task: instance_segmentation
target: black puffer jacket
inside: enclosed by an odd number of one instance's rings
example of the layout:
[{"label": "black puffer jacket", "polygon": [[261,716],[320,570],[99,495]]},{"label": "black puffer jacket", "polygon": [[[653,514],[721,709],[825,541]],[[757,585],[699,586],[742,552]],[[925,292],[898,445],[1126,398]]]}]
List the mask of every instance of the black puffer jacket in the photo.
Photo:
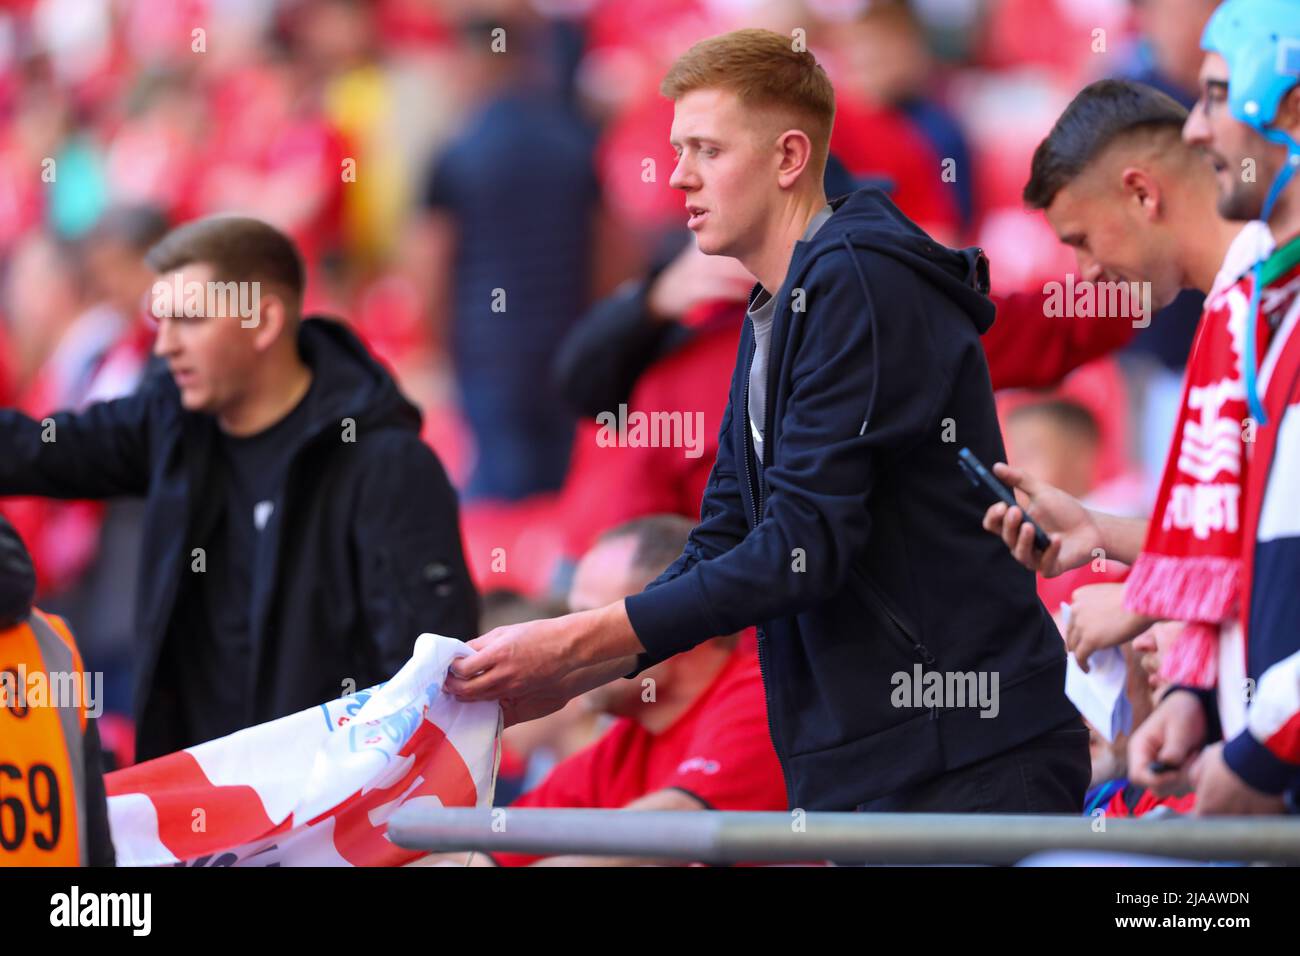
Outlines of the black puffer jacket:
[{"label": "black puffer jacket", "polygon": [[[306,411],[308,424],[284,449],[287,465],[279,502],[262,532],[265,567],[253,579],[250,613],[251,659],[239,722],[247,727],[315,706],[349,686],[363,688],[388,679],[406,662],[420,633],[427,631],[467,640],[477,635],[477,597],[463,557],[456,494],[434,452],[420,440],[420,414],[354,333],[338,322],[312,318],[301,322],[298,349],[315,376]],[[149,759],[198,743],[185,732],[180,688],[160,665],[169,642],[182,649],[195,613],[201,613],[191,551],[206,542],[224,507],[216,464],[218,428],[214,417],[184,410],[172,378],[162,369],[132,396],[53,415],[58,441],[42,442],[40,423],[13,410],[0,410],[0,493],[69,498],[144,497],[146,504],[139,589],[136,599],[136,758]]]}]

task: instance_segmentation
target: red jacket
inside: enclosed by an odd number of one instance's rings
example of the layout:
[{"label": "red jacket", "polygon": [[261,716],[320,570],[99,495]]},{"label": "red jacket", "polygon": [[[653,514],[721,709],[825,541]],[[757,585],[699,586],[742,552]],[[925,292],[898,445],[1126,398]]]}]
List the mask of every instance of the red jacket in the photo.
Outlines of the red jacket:
[{"label": "red jacket", "polygon": [[1077,317],[1053,317],[1046,314],[1047,292],[1018,292],[1007,295],[991,294],[997,310],[996,320],[982,338],[994,389],[1013,388],[1048,388],[1056,385],[1072,370],[1092,360],[1122,348],[1133,338],[1137,331],[1131,321],[1115,318]]}]

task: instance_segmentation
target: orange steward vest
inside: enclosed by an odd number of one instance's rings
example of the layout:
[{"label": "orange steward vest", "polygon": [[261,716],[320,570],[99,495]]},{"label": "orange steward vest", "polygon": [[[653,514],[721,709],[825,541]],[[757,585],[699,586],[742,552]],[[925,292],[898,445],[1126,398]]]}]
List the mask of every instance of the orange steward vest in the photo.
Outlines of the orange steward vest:
[{"label": "orange steward vest", "polygon": [[88,720],[84,682],[88,679],[70,630],[62,619],[35,609],[25,622],[0,633],[0,866],[77,866],[86,864],[86,839],[84,734]]}]

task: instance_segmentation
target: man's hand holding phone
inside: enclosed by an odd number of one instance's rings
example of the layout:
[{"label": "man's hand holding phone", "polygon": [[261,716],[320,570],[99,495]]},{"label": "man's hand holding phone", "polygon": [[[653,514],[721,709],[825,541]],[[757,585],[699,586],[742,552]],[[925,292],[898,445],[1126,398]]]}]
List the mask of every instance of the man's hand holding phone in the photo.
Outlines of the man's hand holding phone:
[{"label": "man's hand holding phone", "polygon": [[[1050,578],[1088,563],[1097,549],[1103,548],[1103,533],[1092,513],[1071,495],[1018,469],[1001,462],[992,465],[993,474],[1016,493],[1021,506],[1010,506],[997,501],[987,509],[982,523],[986,531],[1001,536],[1014,557],[1027,568]],[[1026,513],[1049,535],[1050,545],[1044,550],[1035,550],[1034,528],[1025,518]]]}]

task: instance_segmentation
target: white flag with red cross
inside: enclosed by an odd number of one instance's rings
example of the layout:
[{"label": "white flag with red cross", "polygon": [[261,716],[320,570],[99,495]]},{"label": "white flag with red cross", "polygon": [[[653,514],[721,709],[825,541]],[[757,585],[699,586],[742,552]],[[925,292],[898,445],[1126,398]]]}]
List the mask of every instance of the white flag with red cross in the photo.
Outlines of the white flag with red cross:
[{"label": "white flag with red cross", "polygon": [[106,778],[111,829],[119,865],[382,866],[402,865],[423,855],[395,846],[387,837],[387,819],[411,800],[456,807],[490,806],[501,713],[496,702],[460,703],[440,691],[448,665],[471,651],[463,642],[426,633],[418,638],[412,657],[389,682],[294,714],[109,774]]}]

